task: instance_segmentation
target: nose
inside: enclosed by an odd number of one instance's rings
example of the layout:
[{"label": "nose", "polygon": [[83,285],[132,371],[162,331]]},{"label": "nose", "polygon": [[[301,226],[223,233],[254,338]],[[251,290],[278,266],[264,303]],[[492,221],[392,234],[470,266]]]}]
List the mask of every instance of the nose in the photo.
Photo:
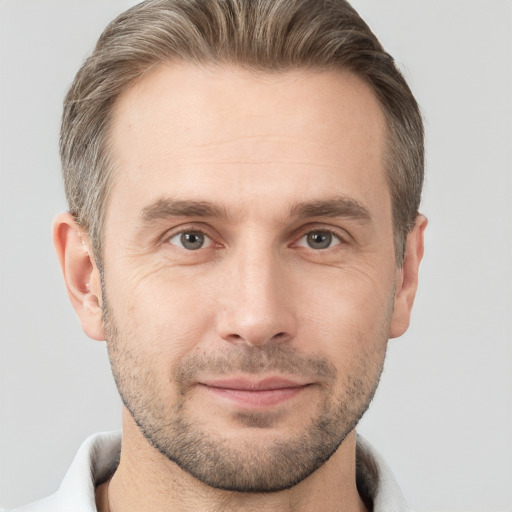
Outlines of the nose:
[{"label": "nose", "polygon": [[217,322],[217,333],[223,340],[238,345],[261,346],[271,343],[288,343],[296,336],[297,320],[293,304],[294,296],[292,283],[284,261],[268,247],[263,249],[261,245],[258,249],[248,247],[239,249],[226,263],[229,267],[220,291],[222,305]]}]

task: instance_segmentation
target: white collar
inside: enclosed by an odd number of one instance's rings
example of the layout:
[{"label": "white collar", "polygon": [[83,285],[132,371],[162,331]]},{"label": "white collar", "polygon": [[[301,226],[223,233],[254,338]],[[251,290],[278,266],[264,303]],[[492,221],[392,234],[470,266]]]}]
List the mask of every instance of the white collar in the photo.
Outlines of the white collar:
[{"label": "white collar", "polygon": [[[109,478],[118,466],[121,447],[121,432],[107,432],[93,435],[84,442],[77,453],[57,492],[46,498],[10,512],[97,512],[95,504],[95,487]],[[373,512],[410,512],[401,492],[391,472],[377,451],[362,436],[357,435],[357,476],[358,486],[362,494],[368,493],[373,503]]]}]

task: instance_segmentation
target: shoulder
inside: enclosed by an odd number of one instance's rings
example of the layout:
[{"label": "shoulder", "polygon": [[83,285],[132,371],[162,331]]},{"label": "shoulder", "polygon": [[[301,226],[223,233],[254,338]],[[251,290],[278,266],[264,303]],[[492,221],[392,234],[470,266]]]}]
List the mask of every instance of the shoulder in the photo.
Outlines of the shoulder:
[{"label": "shoulder", "polygon": [[357,439],[356,461],[357,473],[357,484],[359,492],[365,502],[373,505],[373,512],[386,512],[391,510],[395,512],[411,512],[396,481],[391,471],[382,457],[372,445],[365,439],[358,434]]},{"label": "shoulder", "polygon": [[96,512],[95,499],[95,489],[97,485],[108,479],[118,466],[121,442],[121,432],[106,432],[93,435],[85,440],[78,451],[57,492],[45,498],[15,509],[0,511],[1,512]]}]

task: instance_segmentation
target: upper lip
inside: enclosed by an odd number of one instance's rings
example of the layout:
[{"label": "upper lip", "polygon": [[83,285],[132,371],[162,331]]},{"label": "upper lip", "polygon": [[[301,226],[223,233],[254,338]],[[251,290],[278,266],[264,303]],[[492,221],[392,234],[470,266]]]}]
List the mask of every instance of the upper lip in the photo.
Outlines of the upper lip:
[{"label": "upper lip", "polygon": [[247,391],[259,391],[294,388],[306,386],[308,384],[297,381],[280,377],[269,377],[257,380],[250,379],[243,377],[234,377],[236,378],[215,379],[203,381],[201,384],[211,387]]}]

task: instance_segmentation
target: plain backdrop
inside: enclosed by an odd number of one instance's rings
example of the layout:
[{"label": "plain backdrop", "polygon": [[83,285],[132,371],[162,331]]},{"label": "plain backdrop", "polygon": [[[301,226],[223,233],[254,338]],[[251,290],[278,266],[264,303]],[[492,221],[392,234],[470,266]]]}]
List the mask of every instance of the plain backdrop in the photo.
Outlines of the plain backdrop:
[{"label": "plain backdrop", "polygon": [[[460,511],[503,512],[512,510],[512,102],[512,2],[505,0],[353,0],[356,7],[397,60],[423,108],[427,132],[427,178],[422,209],[430,219],[426,240],[426,252],[412,325],[407,335],[391,342],[381,387],[359,430],[385,455],[414,511]],[[87,339],[82,333],[67,298],[50,239],[51,220],[64,206],[57,147],[61,102],[71,80],[109,19],[134,3],[124,0],[0,0],[0,483],[0,506],[15,506],[55,491],[82,440],[91,433],[120,428],[120,404],[109,370],[104,344]]]}]

